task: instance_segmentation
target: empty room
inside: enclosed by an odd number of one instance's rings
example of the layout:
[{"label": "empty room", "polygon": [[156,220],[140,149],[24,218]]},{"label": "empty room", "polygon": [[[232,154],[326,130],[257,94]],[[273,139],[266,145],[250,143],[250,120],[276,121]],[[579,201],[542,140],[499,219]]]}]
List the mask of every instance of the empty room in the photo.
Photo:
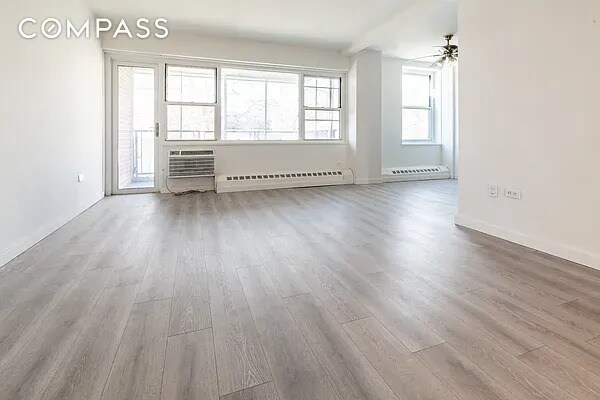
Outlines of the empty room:
[{"label": "empty room", "polygon": [[596,0],[547,1],[539,0],[145,0],[5,0],[1,20],[0,241],[0,400],[600,400],[600,183],[596,174],[600,141],[600,2]]}]

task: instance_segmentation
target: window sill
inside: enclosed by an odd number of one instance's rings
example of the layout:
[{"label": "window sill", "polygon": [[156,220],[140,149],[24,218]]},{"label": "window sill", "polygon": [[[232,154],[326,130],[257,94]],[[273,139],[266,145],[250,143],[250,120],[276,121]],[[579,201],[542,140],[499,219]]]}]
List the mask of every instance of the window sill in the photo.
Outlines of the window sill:
[{"label": "window sill", "polygon": [[349,143],[344,140],[314,140],[282,141],[247,141],[237,140],[227,141],[205,140],[164,140],[161,146],[168,147],[197,146],[242,146],[279,145],[289,146],[300,145],[346,145]]},{"label": "window sill", "polygon": [[402,146],[442,146],[442,144],[441,143],[431,142],[422,142],[417,141],[413,142],[402,142]]}]

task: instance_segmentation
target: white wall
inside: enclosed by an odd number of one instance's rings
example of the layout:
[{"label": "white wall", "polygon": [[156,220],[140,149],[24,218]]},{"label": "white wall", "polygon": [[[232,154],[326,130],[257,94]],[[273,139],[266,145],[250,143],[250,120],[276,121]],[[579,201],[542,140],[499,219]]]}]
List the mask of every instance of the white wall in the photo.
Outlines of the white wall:
[{"label": "white wall", "polygon": [[402,69],[406,62],[400,59],[384,58],[382,68],[382,168],[440,165],[442,161],[442,146],[438,144],[402,144]]},{"label": "white wall", "polygon": [[[597,70],[600,63],[600,3],[596,0],[574,0],[566,2],[507,0],[462,0],[460,6],[461,56],[459,87],[461,147],[459,161],[460,174],[458,223],[581,263],[600,268],[600,189],[597,161],[600,144],[600,75]],[[488,183],[522,190],[522,201],[502,197],[495,199],[487,196]]]},{"label": "white wall", "polygon": [[[43,1],[39,0],[19,0],[3,6],[0,27],[0,45],[3,55],[0,65],[0,85],[3,94],[0,100],[0,179],[3,188],[0,198],[0,266],[5,263],[81,212],[102,197],[103,71],[101,49],[98,40],[66,39],[48,40],[44,38],[25,40],[18,35],[17,26],[22,17],[29,16],[42,20],[48,16],[71,17],[75,21],[89,18],[88,12],[78,0]],[[77,173],[84,173],[85,182],[77,183]]]},{"label": "white wall", "polygon": [[271,43],[248,40],[202,36],[185,33],[171,31],[166,39],[159,39],[152,37],[146,40],[131,40],[122,35],[115,39],[110,35],[104,35],[102,39],[102,47],[107,50],[122,50],[155,55],[194,57],[224,61],[260,63],[264,64],[301,67],[345,71],[349,70],[350,58],[334,50]]}]

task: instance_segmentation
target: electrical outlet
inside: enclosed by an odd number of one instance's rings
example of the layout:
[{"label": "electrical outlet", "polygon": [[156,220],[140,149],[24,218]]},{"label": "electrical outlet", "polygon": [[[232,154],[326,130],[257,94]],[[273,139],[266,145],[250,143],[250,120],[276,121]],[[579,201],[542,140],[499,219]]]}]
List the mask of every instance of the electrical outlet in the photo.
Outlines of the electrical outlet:
[{"label": "electrical outlet", "polygon": [[488,193],[489,197],[497,198],[498,196],[498,186],[496,185],[488,185]]},{"label": "electrical outlet", "polygon": [[84,180],[84,175],[81,173],[80,172],[77,176],[78,180],[78,182],[83,182]]},{"label": "electrical outlet", "polygon": [[522,196],[521,191],[522,190],[514,189],[505,189],[505,197],[520,200]]}]

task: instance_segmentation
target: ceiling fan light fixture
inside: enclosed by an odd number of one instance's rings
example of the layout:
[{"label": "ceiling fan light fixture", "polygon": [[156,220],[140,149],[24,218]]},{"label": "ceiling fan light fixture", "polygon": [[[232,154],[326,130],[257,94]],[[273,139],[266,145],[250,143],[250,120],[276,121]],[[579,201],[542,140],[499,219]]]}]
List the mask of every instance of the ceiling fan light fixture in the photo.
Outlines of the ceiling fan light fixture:
[{"label": "ceiling fan light fixture", "polygon": [[444,40],[446,40],[447,44],[443,46],[434,46],[439,48],[439,54],[435,55],[420,57],[412,60],[417,60],[432,57],[439,57],[430,67],[442,67],[447,64],[453,65],[458,62],[458,46],[450,43],[454,36],[453,34],[449,34],[444,36]]}]

